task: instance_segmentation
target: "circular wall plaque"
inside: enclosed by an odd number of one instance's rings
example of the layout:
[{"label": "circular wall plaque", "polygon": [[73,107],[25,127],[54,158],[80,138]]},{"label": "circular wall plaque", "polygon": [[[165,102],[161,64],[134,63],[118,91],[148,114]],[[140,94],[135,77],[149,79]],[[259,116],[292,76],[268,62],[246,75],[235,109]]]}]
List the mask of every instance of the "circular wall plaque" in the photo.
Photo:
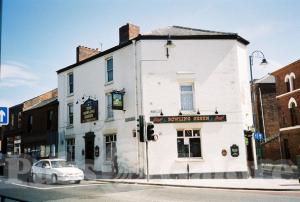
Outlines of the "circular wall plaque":
[{"label": "circular wall plaque", "polygon": [[227,155],[227,151],[224,149],[223,148],[221,154],[222,152],[222,156],[226,156]]}]

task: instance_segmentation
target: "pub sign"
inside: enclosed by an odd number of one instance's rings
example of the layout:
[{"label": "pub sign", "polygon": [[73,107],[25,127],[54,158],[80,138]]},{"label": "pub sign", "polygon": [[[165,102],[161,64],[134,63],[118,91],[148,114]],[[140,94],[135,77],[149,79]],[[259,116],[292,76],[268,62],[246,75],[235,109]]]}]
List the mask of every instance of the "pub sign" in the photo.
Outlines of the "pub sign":
[{"label": "pub sign", "polygon": [[124,92],[118,91],[114,91],[110,94],[112,94],[112,109],[115,110],[123,110],[124,106],[124,102],[123,98]]},{"label": "pub sign", "polygon": [[194,115],[190,116],[160,116],[150,117],[150,121],[151,121],[156,124],[167,123],[181,123],[200,122],[225,122],[226,120],[226,115]]},{"label": "pub sign", "polygon": [[230,148],[231,152],[231,156],[234,157],[238,157],[239,155],[239,147],[235,144],[233,144]]},{"label": "pub sign", "polygon": [[93,100],[89,98],[89,99],[84,102],[81,106],[81,123],[84,123],[98,120],[98,100]]}]

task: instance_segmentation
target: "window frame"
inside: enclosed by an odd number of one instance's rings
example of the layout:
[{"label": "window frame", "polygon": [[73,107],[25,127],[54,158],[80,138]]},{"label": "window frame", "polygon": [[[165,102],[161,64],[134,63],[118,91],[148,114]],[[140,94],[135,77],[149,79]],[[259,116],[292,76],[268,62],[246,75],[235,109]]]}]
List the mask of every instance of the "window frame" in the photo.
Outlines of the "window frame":
[{"label": "window frame", "polygon": [[[115,119],[114,118],[114,112],[112,108],[112,94],[110,93],[106,93],[105,96],[106,103],[105,104],[105,117],[107,121]],[[108,115],[112,114],[111,115],[111,116]]]},{"label": "window frame", "polygon": [[[71,102],[67,104],[67,124],[69,127],[73,126],[74,122],[74,104]],[[70,115],[72,114],[72,124],[71,122],[70,116],[71,117]],[[72,106],[72,113],[70,111],[70,106]]]},{"label": "window frame", "polygon": [[[104,157],[106,162],[112,162],[113,160],[113,142],[115,145],[115,149],[117,153],[117,134],[113,133],[114,134],[106,134],[102,137],[104,137],[104,141],[105,155]],[[110,158],[107,158],[107,146],[109,143],[110,151]],[[107,138],[109,139],[107,142]]]},{"label": "window frame", "polygon": [[[189,160],[198,159],[203,159],[202,145],[202,141],[201,128],[180,128],[182,129],[177,129],[176,132],[177,150],[177,159],[185,159]],[[188,148],[188,157],[184,156],[185,157],[180,157],[179,155],[178,144],[178,140],[181,139],[184,141],[185,138],[188,138],[188,143],[189,141]],[[192,157],[191,154],[191,148],[190,139],[199,139],[200,143],[200,157]],[[192,132],[191,136],[186,136],[185,134],[187,133],[184,131],[192,131]],[[199,136],[195,136],[194,134],[194,131],[199,131]],[[183,133],[183,135],[179,137],[178,134],[179,131],[182,131]]]},{"label": "window frame", "polygon": [[[181,83],[179,84],[180,98],[180,111],[184,113],[195,112],[195,87],[193,82],[184,82],[186,83]],[[191,94],[192,96],[192,109],[183,109],[182,96],[184,94]],[[182,87],[184,86],[190,86],[192,87],[192,91],[190,91],[191,93],[184,92],[183,94]]]},{"label": "window frame", "polygon": [[[73,72],[69,72],[67,75],[67,95],[70,96],[74,95],[74,73]],[[71,89],[70,77],[72,74],[72,87]],[[70,92],[71,90],[72,88],[72,92]]]},{"label": "window frame", "polygon": [[[105,59],[105,82],[108,83],[112,83],[114,80],[114,61],[112,56]],[[111,69],[108,69],[109,65],[108,66],[109,61],[112,61],[112,65]],[[112,72],[112,76],[111,80],[109,80],[109,72]]]}]

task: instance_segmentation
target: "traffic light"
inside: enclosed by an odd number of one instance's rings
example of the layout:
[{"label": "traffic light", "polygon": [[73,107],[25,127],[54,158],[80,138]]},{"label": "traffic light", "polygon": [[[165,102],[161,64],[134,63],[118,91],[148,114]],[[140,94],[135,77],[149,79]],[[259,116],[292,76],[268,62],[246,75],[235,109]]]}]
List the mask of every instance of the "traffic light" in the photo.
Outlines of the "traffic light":
[{"label": "traffic light", "polygon": [[141,142],[145,142],[144,133],[144,117],[143,115],[139,115],[139,117],[137,121],[138,122],[137,125],[137,132],[139,133],[140,141]]},{"label": "traffic light", "polygon": [[147,139],[148,141],[152,141],[156,140],[154,133],[154,124],[152,123],[147,123]]}]

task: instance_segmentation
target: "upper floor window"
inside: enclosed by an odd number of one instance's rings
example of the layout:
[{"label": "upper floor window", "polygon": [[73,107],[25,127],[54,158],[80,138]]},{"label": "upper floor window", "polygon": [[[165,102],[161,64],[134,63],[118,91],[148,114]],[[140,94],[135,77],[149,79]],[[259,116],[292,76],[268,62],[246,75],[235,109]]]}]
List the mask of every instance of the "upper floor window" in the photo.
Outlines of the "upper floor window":
[{"label": "upper floor window", "polygon": [[113,117],[112,102],[112,95],[110,94],[106,94],[106,119],[112,119]]},{"label": "upper floor window", "polygon": [[298,121],[297,110],[297,104],[295,99],[293,98],[291,98],[289,102],[289,106],[288,106],[290,111],[291,123],[292,126],[298,125]]},{"label": "upper floor window", "polygon": [[70,95],[74,93],[74,77],[73,73],[69,73],[68,76],[68,94]]},{"label": "upper floor window", "polygon": [[18,120],[18,128],[21,128],[22,126],[22,112],[18,112],[18,118],[17,116]]},{"label": "upper floor window", "polygon": [[11,117],[11,125],[13,129],[15,125],[15,117],[13,112],[10,117]]},{"label": "upper floor window", "polygon": [[113,58],[110,58],[106,60],[106,82],[110,82],[113,81]]},{"label": "upper floor window", "polygon": [[73,125],[73,103],[69,103],[68,106],[68,124],[69,126]]},{"label": "upper floor window", "polygon": [[47,130],[50,130],[52,128],[53,120],[53,114],[54,114],[53,110],[49,110],[47,113]]},{"label": "upper floor window", "polygon": [[180,86],[181,100],[181,110],[186,111],[190,111],[194,110],[194,100],[193,85],[191,84],[185,84]]},{"label": "upper floor window", "polygon": [[200,130],[198,129],[185,129],[183,130],[178,130],[177,133],[177,146],[178,158],[185,158],[202,157],[201,149],[201,145]]},{"label": "upper floor window", "polygon": [[29,115],[27,121],[27,132],[32,132],[33,120],[33,116],[31,115]]},{"label": "upper floor window", "polygon": [[285,77],[286,91],[289,92],[290,92],[290,82],[289,75],[286,75]]}]

